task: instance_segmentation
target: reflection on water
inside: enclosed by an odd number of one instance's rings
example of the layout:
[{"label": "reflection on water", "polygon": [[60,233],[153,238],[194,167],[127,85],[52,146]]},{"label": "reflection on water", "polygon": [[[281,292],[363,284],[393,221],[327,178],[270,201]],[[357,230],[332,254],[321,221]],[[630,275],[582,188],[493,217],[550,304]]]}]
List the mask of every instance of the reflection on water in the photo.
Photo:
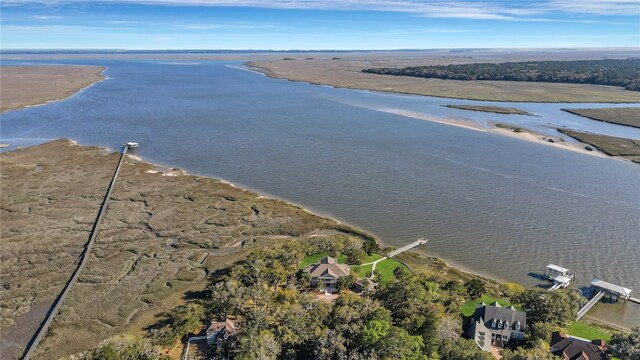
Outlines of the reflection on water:
[{"label": "reflection on water", "polygon": [[[588,284],[594,276],[640,291],[640,165],[577,153],[508,137],[404,117],[374,110],[379,107],[402,109],[432,116],[453,116],[470,118],[480,123],[507,117],[543,132],[563,124],[576,129],[640,138],[640,130],[587,120],[561,111],[563,104],[509,104],[538,116],[509,116],[442,108],[442,103],[473,103],[468,101],[383,94],[316,86],[279,80],[225,66],[240,63],[205,61],[181,67],[165,62],[134,60],[67,60],[76,63],[106,65],[108,79],[65,101],[8,113],[2,116],[2,142],[23,146],[65,136],[83,143],[117,148],[123,141],[134,140],[141,144],[139,154],[150,161],[180,167],[195,173],[223,178],[261,192],[286,199],[370,231],[390,245],[404,244],[423,236],[431,239],[427,251],[477,272],[535,287],[537,281],[526,274],[542,271],[548,263],[559,264],[577,273],[579,284]],[[625,307],[625,323],[640,323],[640,310]]]}]

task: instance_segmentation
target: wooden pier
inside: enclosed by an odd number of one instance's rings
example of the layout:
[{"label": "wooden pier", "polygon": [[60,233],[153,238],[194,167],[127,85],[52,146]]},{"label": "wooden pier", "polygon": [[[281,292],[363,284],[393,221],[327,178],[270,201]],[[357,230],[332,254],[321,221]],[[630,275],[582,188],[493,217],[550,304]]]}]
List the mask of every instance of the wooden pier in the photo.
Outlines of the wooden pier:
[{"label": "wooden pier", "polygon": [[605,294],[602,290],[593,297],[580,309],[579,310],[576,317],[576,321],[580,320],[581,318],[585,316],[587,312],[593,308],[600,300]]},{"label": "wooden pier", "polygon": [[429,241],[423,238],[421,238],[413,242],[395,250],[388,253],[386,257],[392,257],[401,253],[409,250],[415,247],[420,246],[427,243]]},{"label": "wooden pier", "polygon": [[82,254],[80,255],[78,264],[71,277],[48,311],[43,322],[41,324],[36,333],[28,343],[22,360],[29,360],[33,354],[39,343],[48,331],[52,321],[66,298],[69,292],[77,280],[82,270],[85,266],[98,233],[99,226],[106,210],[113,189],[126,155],[128,149],[137,147],[137,143],[128,143],[123,146],[120,158],[108,188],[104,199],[101,205],[96,219],[93,226],[90,237]]},{"label": "wooden pier", "polygon": [[390,252],[385,256],[375,261],[363,264],[360,266],[372,265],[372,270],[371,277],[373,277],[373,273],[376,267],[377,263],[390,258],[415,247],[423,245],[428,243],[428,239],[421,238],[413,242]]}]

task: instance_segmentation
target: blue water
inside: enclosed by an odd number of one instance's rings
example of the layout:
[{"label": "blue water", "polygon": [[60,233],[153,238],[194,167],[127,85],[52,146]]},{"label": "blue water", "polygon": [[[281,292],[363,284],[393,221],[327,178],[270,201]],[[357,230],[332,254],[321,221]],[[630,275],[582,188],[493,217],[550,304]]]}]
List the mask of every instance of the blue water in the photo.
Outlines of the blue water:
[{"label": "blue water", "polygon": [[[558,264],[575,271],[582,285],[597,277],[640,291],[640,165],[588,155],[487,132],[481,132],[392,114],[385,111],[411,111],[430,116],[464,118],[486,127],[490,121],[518,124],[549,135],[560,136],[554,129],[559,126],[640,140],[640,130],[584,119],[559,110],[564,107],[595,107],[603,104],[549,104],[509,103],[537,116],[502,115],[443,108],[443,104],[473,104],[494,105],[498,103],[388,94],[327,87],[272,79],[238,68],[240,61],[197,61],[73,59],[48,62],[105,65],[107,79],[66,100],[7,113],[1,119],[1,141],[16,146],[31,145],[62,137],[74,139],[83,144],[118,148],[125,140],[140,142],[139,155],[152,162],[183,168],[193,173],[222,178],[271,196],[283,198],[369,231],[388,244],[400,245],[424,236],[431,239],[426,251],[459,265],[487,275],[532,286],[538,283],[529,273],[543,271],[548,262]],[[640,323],[640,312],[626,308],[617,315]],[[3,61],[4,65],[21,63],[17,61]]]}]

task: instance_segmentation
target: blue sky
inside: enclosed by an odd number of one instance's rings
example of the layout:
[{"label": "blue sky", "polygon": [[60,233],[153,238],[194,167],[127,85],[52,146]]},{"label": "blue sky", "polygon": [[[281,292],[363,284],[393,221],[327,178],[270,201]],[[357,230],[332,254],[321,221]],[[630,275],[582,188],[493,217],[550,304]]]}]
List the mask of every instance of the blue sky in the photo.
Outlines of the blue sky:
[{"label": "blue sky", "polygon": [[343,0],[126,0],[94,1],[62,0],[3,0],[0,27],[2,49],[292,49],[370,49],[471,48],[616,47],[640,47],[640,0],[522,0],[518,1],[452,0]]}]

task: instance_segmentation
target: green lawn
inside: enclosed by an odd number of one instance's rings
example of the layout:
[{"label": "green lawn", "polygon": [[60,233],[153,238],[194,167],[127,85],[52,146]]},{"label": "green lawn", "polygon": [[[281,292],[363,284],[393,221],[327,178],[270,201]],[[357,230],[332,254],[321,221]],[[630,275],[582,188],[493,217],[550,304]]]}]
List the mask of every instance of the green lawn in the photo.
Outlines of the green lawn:
[{"label": "green lawn", "polygon": [[[329,255],[325,252],[323,252],[305,257],[302,261],[299,266],[299,269],[302,269],[308,265],[316,263],[319,263],[321,259]],[[346,256],[339,256],[337,260],[338,260],[338,263],[346,263]]]},{"label": "green lawn", "polygon": [[[466,302],[461,308],[462,315],[466,316],[470,316],[474,313],[477,306],[482,302],[486,304],[491,304],[496,301],[503,307],[507,307],[511,306],[511,302],[504,300],[495,298],[488,295],[482,295],[480,298]],[[521,310],[518,306],[514,306],[519,310]]]},{"label": "green lawn", "polygon": [[582,322],[572,322],[568,330],[570,335],[582,338],[589,340],[593,340],[600,339],[607,341],[607,342],[611,340],[611,334],[610,334],[595,327],[587,325]]},{"label": "green lawn", "polygon": [[[393,271],[398,267],[403,267],[408,273],[409,271],[405,265],[393,259],[387,259],[380,262],[376,265],[376,269],[380,272],[382,277],[381,282],[382,284],[386,284],[394,278]],[[318,263],[323,258],[327,256],[327,253],[319,253],[305,257],[300,264],[298,268],[302,269],[309,264]],[[372,265],[367,265],[365,266],[352,266],[352,270],[356,273],[358,277],[362,278],[371,276],[371,271]],[[383,258],[383,256],[379,254],[374,254],[367,257],[363,263],[368,263]],[[338,263],[346,263],[346,256],[338,256]]]},{"label": "green lawn", "polygon": [[[380,272],[381,276],[380,284],[385,284],[394,279],[395,277],[393,273],[396,268],[399,267],[404,268],[406,272],[410,273],[409,269],[403,264],[393,259],[386,259],[379,262],[376,266],[376,270]],[[355,269],[357,272],[359,277],[370,277],[372,270],[372,265],[367,265],[363,266],[360,266]],[[364,263],[377,260],[383,257],[376,254],[369,257]]]}]

